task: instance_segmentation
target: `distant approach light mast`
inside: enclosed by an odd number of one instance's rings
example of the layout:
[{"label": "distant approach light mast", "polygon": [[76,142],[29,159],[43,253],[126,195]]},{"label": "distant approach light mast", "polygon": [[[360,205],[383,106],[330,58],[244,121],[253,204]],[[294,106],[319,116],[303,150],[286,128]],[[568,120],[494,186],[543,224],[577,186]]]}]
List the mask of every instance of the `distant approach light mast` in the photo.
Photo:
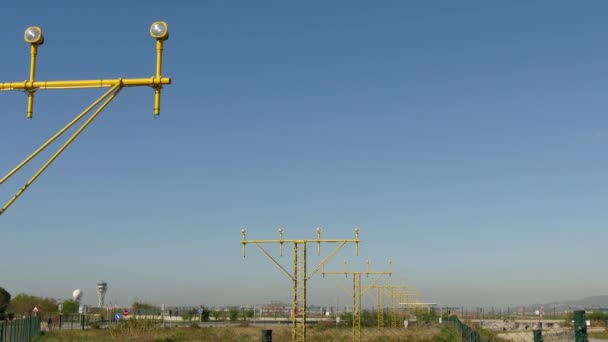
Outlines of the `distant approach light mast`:
[{"label": "distant approach light mast", "polygon": [[414,286],[405,284],[397,285],[392,285],[388,281],[386,285],[376,284],[371,287],[378,289],[377,290],[378,321],[378,329],[384,329],[384,313],[385,307],[384,303],[385,295],[385,289],[388,289],[391,300],[391,312],[390,310],[391,318],[391,328],[397,328],[399,322],[405,315],[406,307],[402,307],[403,297],[405,296],[407,302],[411,302],[411,298],[414,298],[418,293]]},{"label": "distant approach light mast", "polygon": [[103,281],[102,281],[97,284],[98,304],[99,309],[104,307],[104,303],[105,295],[107,291],[107,283]]},{"label": "distant approach light mast", "polygon": [[162,58],[164,41],[170,37],[167,24],[161,20],[152,24],[150,28],[150,34],[156,41],[156,70],[153,76],[145,78],[127,78],[84,80],[40,81],[36,80],[36,60],[39,46],[44,43],[44,37],[40,27],[30,27],[25,31],[24,40],[31,45],[30,52],[30,71],[28,80],[13,82],[0,82],[0,91],[21,91],[27,93],[27,118],[31,120],[33,113],[34,93],[39,90],[56,89],[111,88],[43,144],[0,180],[1,185],[75,124],[92,111],[96,109],[87,119],[70,137],[38,170],[25,184],[0,210],[1,216],[21,194],[28,188],[107,106],[119,93],[124,87],[133,87],[144,86],[153,88],[155,93],[154,102],[154,115],[155,119],[160,113],[160,95],[162,87],[171,83],[171,79],[162,75]]},{"label": "distant approach light mast", "polygon": [[[351,295],[353,303],[353,312],[352,335],[354,342],[361,342],[361,302],[362,296],[380,280],[383,275],[388,275],[390,278],[392,274],[392,263],[389,259],[389,271],[370,271],[369,266],[369,260],[366,260],[366,271],[347,271],[347,263],[345,259],[345,271],[339,271],[327,272],[323,269],[322,274],[325,278],[325,275],[343,275],[347,277],[352,274],[353,284],[351,290],[345,288],[345,291]],[[374,275],[370,284],[362,288],[361,283],[361,276],[363,273],[367,278],[370,275]]]},{"label": "distant approach light mast", "polygon": [[[246,240],[247,230],[241,229],[242,236],[241,243],[243,246],[243,257],[245,257],[245,250],[246,244],[251,243],[256,245],[264,255],[266,255],[292,282],[292,342],[306,342],[306,305],[307,281],[319,271],[324,264],[337,254],[340,249],[347,243],[355,243],[356,247],[356,255],[358,255],[359,233],[359,227],[354,227],[355,239],[341,239],[337,240],[329,239],[321,239],[321,228],[316,229],[317,239],[283,239],[283,228],[278,228],[279,240]],[[307,273],[307,254],[306,249],[308,243],[317,243],[317,254],[320,255],[320,247],[321,243],[337,243],[338,245],[331,253],[322,260],[312,272]],[[278,243],[280,246],[280,254],[282,257],[283,251],[283,243],[292,243],[292,251],[293,273],[289,272],[261,246],[261,244]]]}]

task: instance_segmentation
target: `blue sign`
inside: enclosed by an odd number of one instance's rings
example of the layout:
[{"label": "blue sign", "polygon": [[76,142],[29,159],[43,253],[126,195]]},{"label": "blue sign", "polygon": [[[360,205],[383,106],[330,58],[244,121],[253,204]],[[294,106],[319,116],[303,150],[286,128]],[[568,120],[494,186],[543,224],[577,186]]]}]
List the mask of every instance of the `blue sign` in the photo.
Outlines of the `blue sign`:
[{"label": "blue sign", "polygon": [[203,312],[203,308],[199,308],[198,311],[199,314],[202,314]]},{"label": "blue sign", "polygon": [[115,318],[118,322],[121,318],[121,314],[120,313],[116,313]]}]

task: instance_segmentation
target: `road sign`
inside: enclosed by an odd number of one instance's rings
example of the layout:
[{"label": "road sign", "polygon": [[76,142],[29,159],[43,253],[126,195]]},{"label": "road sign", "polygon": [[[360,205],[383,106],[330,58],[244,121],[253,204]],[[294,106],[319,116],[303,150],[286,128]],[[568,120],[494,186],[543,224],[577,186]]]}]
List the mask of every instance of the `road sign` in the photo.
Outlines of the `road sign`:
[{"label": "road sign", "polygon": [[129,311],[128,310],[124,310],[123,314],[125,318],[126,317],[129,315]]},{"label": "road sign", "polygon": [[121,314],[120,313],[116,313],[115,317],[116,321],[119,321],[121,318]]},{"label": "road sign", "polygon": [[37,313],[39,311],[37,307],[38,306],[35,306],[32,311],[35,313]]},{"label": "road sign", "polygon": [[199,314],[202,314],[203,312],[203,308],[199,308],[198,311]]}]

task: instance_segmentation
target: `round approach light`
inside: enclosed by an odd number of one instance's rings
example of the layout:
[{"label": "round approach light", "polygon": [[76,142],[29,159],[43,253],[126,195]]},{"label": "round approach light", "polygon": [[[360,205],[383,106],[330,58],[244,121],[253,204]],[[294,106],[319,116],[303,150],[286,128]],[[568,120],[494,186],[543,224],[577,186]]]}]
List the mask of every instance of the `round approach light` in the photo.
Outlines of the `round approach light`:
[{"label": "round approach light", "polygon": [[151,37],[152,37],[159,40],[165,40],[169,38],[168,26],[166,22],[162,21],[157,21],[152,24],[150,28],[150,33]]},{"label": "round approach light", "polygon": [[38,45],[43,43],[44,42],[44,38],[42,32],[42,30],[38,27],[32,26],[34,27],[30,27],[25,30],[24,38],[26,42],[32,44],[36,44]]}]

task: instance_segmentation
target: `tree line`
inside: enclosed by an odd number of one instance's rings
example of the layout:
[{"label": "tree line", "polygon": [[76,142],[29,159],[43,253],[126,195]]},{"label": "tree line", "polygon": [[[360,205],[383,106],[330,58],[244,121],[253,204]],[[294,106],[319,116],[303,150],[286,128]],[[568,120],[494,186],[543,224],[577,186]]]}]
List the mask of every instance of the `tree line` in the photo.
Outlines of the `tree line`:
[{"label": "tree line", "polygon": [[[0,287],[0,320],[12,319],[33,314],[34,307],[38,310],[37,314],[41,316],[46,316],[58,312],[58,304],[57,300],[50,298],[34,296],[26,294],[19,294],[14,297],[2,287]],[[67,300],[62,302],[63,307],[62,312],[66,314],[74,314],[78,313],[79,303],[73,300]]]}]

